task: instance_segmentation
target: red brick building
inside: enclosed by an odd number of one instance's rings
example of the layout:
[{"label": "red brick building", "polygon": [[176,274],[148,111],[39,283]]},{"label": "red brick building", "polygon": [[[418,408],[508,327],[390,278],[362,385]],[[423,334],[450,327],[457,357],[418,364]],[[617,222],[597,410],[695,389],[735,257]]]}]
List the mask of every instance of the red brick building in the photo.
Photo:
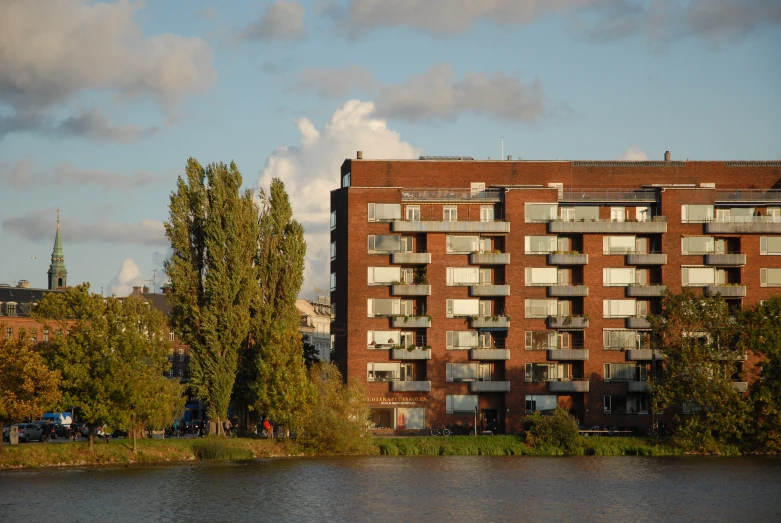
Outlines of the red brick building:
[{"label": "red brick building", "polygon": [[[472,421],[476,407],[482,425],[504,433],[518,431],[524,414],[565,406],[586,426],[650,427],[647,379],[656,369],[658,355],[649,349],[647,314],[659,311],[661,292],[694,287],[707,294],[721,293],[736,308],[766,299],[781,288],[781,162],[671,161],[667,153],[664,161],[477,161],[467,158],[422,157],[418,160],[362,160],[360,156],[341,165],[341,188],[331,192],[331,263],[333,358],[347,379],[357,377],[368,385],[375,429],[403,431]],[[751,367],[737,361],[731,375],[738,389],[746,390]]]}]

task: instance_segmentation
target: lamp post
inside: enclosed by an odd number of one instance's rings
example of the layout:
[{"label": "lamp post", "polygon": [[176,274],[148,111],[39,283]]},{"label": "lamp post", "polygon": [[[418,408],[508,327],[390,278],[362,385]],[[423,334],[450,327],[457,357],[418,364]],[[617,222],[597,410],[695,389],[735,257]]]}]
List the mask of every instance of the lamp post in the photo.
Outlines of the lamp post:
[{"label": "lamp post", "polygon": [[477,435],[477,422],[478,406],[475,406],[474,413],[474,431],[476,437]]}]

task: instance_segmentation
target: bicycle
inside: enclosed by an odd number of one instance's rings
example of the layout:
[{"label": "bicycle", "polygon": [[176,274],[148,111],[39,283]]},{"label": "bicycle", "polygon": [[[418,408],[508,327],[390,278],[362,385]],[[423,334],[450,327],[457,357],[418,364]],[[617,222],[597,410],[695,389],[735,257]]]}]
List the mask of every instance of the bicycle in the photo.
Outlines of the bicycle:
[{"label": "bicycle", "polygon": [[430,434],[433,436],[448,436],[452,433],[451,432],[447,427],[443,426],[441,427],[433,426],[431,429]]}]

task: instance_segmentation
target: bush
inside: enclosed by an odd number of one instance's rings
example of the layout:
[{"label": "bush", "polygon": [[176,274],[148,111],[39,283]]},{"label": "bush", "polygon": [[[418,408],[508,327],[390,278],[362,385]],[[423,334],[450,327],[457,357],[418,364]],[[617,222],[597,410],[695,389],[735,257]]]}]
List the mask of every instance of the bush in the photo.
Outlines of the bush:
[{"label": "bush", "polygon": [[253,458],[252,452],[246,448],[238,448],[230,444],[229,440],[223,439],[213,436],[199,440],[196,444],[194,450],[195,456],[200,460],[244,460]]},{"label": "bush", "polygon": [[581,452],[580,438],[578,430],[577,420],[562,408],[557,408],[552,415],[546,415],[536,412],[525,418],[528,427],[527,432],[527,444],[534,447],[559,449],[565,454],[577,454]]}]

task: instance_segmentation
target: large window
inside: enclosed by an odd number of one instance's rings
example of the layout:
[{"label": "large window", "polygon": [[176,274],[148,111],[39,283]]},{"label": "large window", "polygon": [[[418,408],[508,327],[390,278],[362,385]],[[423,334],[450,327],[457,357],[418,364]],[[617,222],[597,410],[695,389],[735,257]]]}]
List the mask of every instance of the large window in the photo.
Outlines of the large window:
[{"label": "large window", "polygon": [[627,286],[635,283],[635,268],[603,268],[603,286]]},{"label": "large window", "polygon": [[648,414],[648,396],[639,394],[637,395],[605,395],[603,405],[605,414]]},{"label": "large window", "polygon": [[739,208],[719,208],[715,209],[715,221],[720,222],[750,222],[754,220],[754,213],[755,209],[752,207],[743,207]]},{"label": "large window", "polygon": [[709,236],[690,236],[681,238],[681,252],[685,255],[697,255],[715,253],[715,241],[713,237]]},{"label": "large window", "polygon": [[448,299],[446,302],[446,314],[449,318],[453,317],[474,316],[478,315],[480,308],[478,299]]},{"label": "large window", "polygon": [[647,367],[644,365],[639,365],[632,363],[604,363],[604,381],[645,381],[647,378]]},{"label": "large window", "polygon": [[447,267],[446,274],[446,285],[449,286],[477,285],[480,283],[480,269],[477,267]]},{"label": "large window", "polygon": [[405,217],[407,221],[416,222],[420,221],[420,205],[407,205],[405,208]]},{"label": "large window", "polygon": [[448,222],[454,222],[458,221],[458,206],[444,206],[443,211],[443,221]]},{"label": "large window", "polygon": [[394,346],[401,345],[401,331],[381,330],[375,330],[373,331],[367,331],[367,346],[371,349],[388,349]]},{"label": "large window", "polygon": [[781,236],[761,236],[760,239],[760,254],[765,255],[781,255]]},{"label": "large window", "polygon": [[525,236],[525,254],[546,254],[555,252],[557,249],[557,236]]},{"label": "large window", "polygon": [[468,254],[476,252],[490,252],[492,248],[491,238],[487,237],[471,236],[464,236],[448,235],[446,239],[446,252],[449,254]]},{"label": "large window", "polygon": [[491,381],[491,364],[487,363],[478,363],[474,362],[466,363],[452,363],[448,362],[446,365],[446,382],[473,381]]},{"label": "large window", "polygon": [[367,381],[372,382],[405,381],[409,381],[413,379],[413,363],[379,362],[369,362],[367,365]]},{"label": "large window", "polygon": [[716,269],[712,267],[682,267],[682,286],[699,287],[716,284]]},{"label": "large window", "polygon": [[387,285],[396,282],[406,282],[411,281],[412,275],[412,269],[403,269],[399,267],[368,267],[368,285]]},{"label": "large window", "polygon": [[400,315],[401,313],[401,299],[368,299],[368,317]]},{"label": "large window", "polygon": [[570,364],[552,363],[525,363],[525,382],[565,381],[570,379]]},{"label": "large window", "polygon": [[7,302],[6,305],[6,314],[9,316],[16,316],[17,314],[17,303],[13,302]]},{"label": "large window", "polygon": [[557,316],[557,308],[558,301],[555,299],[525,299],[525,314],[526,318],[546,318],[550,316]]},{"label": "large window", "polygon": [[604,350],[610,350],[643,349],[649,347],[649,332],[618,329],[603,329],[603,346]]},{"label": "large window", "polygon": [[368,222],[381,222],[397,220],[401,220],[401,205],[396,203],[368,203]]},{"label": "large window", "polygon": [[635,236],[605,236],[603,239],[603,253],[607,255],[635,253],[637,251],[636,240]]},{"label": "large window", "polygon": [[565,221],[595,221],[599,220],[599,207],[595,206],[579,206],[575,207],[561,207],[561,219]]},{"label": "large window", "polygon": [[681,217],[682,223],[699,223],[712,222],[714,217],[714,205],[699,205],[683,204],[681,207]]},{"label": "large window", "polygon": [[411,251],[412,245],[412,237],[403,237],[399,235],[368,235],[368,254],[382,253],[380,254],[399,252],[407,252]]},{"label": "large window", "polygon": [[542,331],[525,331],[525,350],[532,350],[565,349],[569,349],[571,345],[571,336],[569,332],[560,332],[548,330]]},{"label": "large window", "polygon": [[465,349],[474,348],[479,346],[479,337],[477,331],[446,331],[446,345],[448,349]]},{"label": "large window", "polygon": [[490,206],[480,206],[480,222],[493,222],[495,216],[494,207]]},{"label": "large window", "polygon": [[547,411],[554,411],[558,405],[558,397],[555,395],[525,395],[525,413],[532,413],[538,411],[544,412]]},{"label": "large window", "polygon": [[761,287],[781,287],[781,268],[760,268],[761,282]]},{"label": "large window", "polygon": [[555,267],[546,267],[542,268],[530,267],[525,267],[525,286],[546,286],[557,285],[559,279],[558,272],[560,270]]},{"label": "large window", "polygon": [[478,395],[446,395],[446,414],[465,413],[474,413],[478,407]]},{"label": "large window", "polygon": [[525,223],[547,222],[557,218],[558,205],[554,203],[525,203]]},{"label": "large window", "polygon": [[603,299],[603,318],[621,318],[634,317],[636,314],[636,300],[632,299],[615,299],[617,300]]}]

